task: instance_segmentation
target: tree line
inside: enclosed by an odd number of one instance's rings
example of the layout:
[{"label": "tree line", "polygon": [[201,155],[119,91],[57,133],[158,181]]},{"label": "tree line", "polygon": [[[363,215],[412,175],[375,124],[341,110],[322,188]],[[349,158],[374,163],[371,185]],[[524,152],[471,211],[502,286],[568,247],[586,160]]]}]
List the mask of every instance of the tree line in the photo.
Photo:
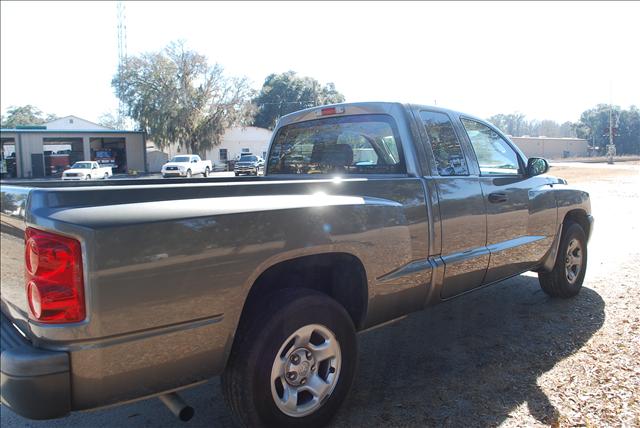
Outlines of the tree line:
[{"label": "tree line", "polygon": [[586,139],[591,147],[597,152],[604,153],[609,142],[610,114],[611,109],[611,120],[614,142],[618,154],[640,154],[640,109],[633,105],[626,109],[616,106],[610,106],[606,104],[600,104],[583,112],[577,122],[568,121],[561,124],[552,120],[527,120],[525,115],[520,113],[500,114],[491,116],[487,120],[509,135],[517,137],[527,136],[536,137],[569,137]]},{"label": "tree line", "polygon": [[173,42],[163,50],[129,58],[113,79],[112,85],[118,98],[125,103],[128,116],[137,122],[160,147],[177,142],[192,153],[202,153],[220,143],[225,131],[234,125],[251,125],[273,129],[278,118],[291,112],[313,106],[344,101],[344,96],[337,91],[332,82],[324,85],[309,77],[302,77],[291,71],[267,76],[259,92],[252,90],[247,79],[243,77],[228,76],[219,64],[210,65],[205,56],[187,48],[183,42]]},{"label": "tree line", "polygon": [[[126,114],[160,147],[176,142],[192,153],[203,153],[220,143],[225,131],[232,126],[254,126],[273,129],[280,116],[302,109],[320,105],[343,102],[345,98],[332,83],[322,84],[315,79],[299,75],[293,71],[269,74],[258,91],[253,90],[245,77],[229,76],[219,64],[210,64],[206,56],[187,48],[183,42],[173,42],[162,50],[129,57],[110,82],[117,97],[126,106]],[[600,104],[582,113],[578,121],[559,123],[552,120],[529,120],[521,113],[492,115],[488,120],[511,136],[577,137],[586,139],[603,153],[608,142],[609,116],[609,105]],[[640,112],[635,105],[626,110],[617,106],[612,109],[615,121],[614,140],[619,154],[640,154]],[[39,124],[54,119],[55,115],[45,114],[33,105],[10,107],[2,118],[2,128],[13,128],[17,126]],[[109,127],[118,127],[118,119],[108,112],[100,118],[100,123]]]}]

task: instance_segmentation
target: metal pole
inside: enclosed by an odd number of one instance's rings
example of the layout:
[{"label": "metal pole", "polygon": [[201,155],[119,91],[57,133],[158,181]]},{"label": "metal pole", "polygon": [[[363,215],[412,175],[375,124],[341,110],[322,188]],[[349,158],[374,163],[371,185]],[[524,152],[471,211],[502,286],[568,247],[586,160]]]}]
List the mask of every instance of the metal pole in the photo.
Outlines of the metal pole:
[{"label": "metal pole", "polygon": [[615,146],[613,142],[613,137],[612,114],[612,85],[610,81],[610,100],[609,123],[609,144],[607,147],[607,160],[608,164],[614,164],[614,157],[616,153]]}]

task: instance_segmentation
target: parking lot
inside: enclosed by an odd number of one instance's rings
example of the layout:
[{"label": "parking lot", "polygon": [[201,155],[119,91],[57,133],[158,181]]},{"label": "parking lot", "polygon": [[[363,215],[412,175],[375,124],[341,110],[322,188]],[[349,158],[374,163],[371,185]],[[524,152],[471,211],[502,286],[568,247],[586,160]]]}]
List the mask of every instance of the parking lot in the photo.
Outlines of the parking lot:
[{"label": "parking lot", "polygon": [[[590,191],[596,224],[589,248],[589,265],[583,291],[577,298],[566,300],[552,300],[541,291],[534,274],[524,274],[502,283],[411,315],[395,323],[361,334],[359,367],[352,393],[334,421],[334,426],[550,426],[640,426],[640,258],[638,212],[640,205],[640,162],[611,164],[553,164],[551,174],[567,177],[570,184]],[[66,419],[42,422],[26,421],[2,406],[1,423],[3,427],[113,427],[117,426],[158,427],[183,425],[156,398],[109,409],[75,414]],[[195,417],[185,427],[231,426],[230,416],[224,404],[218,378],[208,383],[184,392],[183,397],[196,411]]]}]

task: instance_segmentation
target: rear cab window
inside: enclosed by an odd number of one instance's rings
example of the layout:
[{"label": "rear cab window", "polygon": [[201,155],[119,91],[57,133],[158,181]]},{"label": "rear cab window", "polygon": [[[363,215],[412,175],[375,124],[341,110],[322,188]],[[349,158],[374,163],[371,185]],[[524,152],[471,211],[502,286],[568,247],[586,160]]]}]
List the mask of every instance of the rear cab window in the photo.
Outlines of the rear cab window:
[{"label": "rear cab window", "polygon": [[287,174],[405,174],[406,170],[395,120],[390,116],[382,114],[331,117],[290,124],[279,129],[270,150],[267,168],[268,175]]}]

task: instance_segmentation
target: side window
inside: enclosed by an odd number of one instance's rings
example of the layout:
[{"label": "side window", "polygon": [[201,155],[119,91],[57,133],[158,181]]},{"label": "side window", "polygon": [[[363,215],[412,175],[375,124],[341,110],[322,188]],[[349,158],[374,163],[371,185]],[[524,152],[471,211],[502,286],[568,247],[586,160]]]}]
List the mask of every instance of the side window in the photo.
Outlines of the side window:
[{"label": "side window", "polygon": [[520,171],[520,167],[517,154],[507,142],[493,130],[485,125],[476,121],[462,118],[462,122],[468,135],[478,160],[481,175],[517,175]]},{"label": "side window", "polygon": [[426,132],[431,143],[433,153],[439,175],[444,176],[456,176],[469,174],[464,154],[450,119],[446,114],[436,112],[422,111],[420,113]]}]

